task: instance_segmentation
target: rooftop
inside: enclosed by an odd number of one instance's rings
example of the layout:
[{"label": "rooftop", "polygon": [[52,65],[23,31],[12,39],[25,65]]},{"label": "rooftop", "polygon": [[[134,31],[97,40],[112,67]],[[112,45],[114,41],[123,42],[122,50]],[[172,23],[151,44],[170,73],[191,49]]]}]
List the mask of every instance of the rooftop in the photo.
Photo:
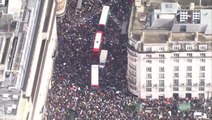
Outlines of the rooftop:
[{"label": "rooftop", "polygon": [[[135,41],[143,41],[143,43],[165,43],[171,40],[172,41],[194,41],[198,40],[198,42],[211,41],[212,43],[212,30],[211,26],[212,26],[210,21],[212,21],[212,9],[207,9],[211,7],[209,6],[195,6],[194,2],[186,5],[180,5],[184,1],[179,0],[179,2],[168,2],[173,0],[163,0],[157,1],[153,0],[150,6],[146,6],[142,3],[141,6],[133,6],[131,14],[131,19],[129,25],[129,33],[131,33],[131,38]],[[196,32],[198,32],[197,36]],[[171,36],[170,38],[170,34],[171,32]],[[161,3],[159,2],[164,1]]]}]

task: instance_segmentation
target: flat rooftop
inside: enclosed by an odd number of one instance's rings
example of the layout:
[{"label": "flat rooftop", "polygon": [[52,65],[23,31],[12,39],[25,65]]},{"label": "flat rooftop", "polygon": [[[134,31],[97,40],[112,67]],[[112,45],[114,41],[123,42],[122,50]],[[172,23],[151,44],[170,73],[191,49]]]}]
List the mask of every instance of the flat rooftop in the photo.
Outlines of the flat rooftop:
[{"label": "flat rooftop", "polygon": [[[157,15],[153,16],[154,12],[152,12],[156,9],[161,9],[160,6],[162,4],[157,1],[153,0],[152,2],[153,2],[149,7],[145,7],[144,5],[137,7],[133,6],[129,25],[129,32],[131,33],[131,37],[135,40],[139,41],[142,39],[144,43],[166,43],[170,38],[170,30],[171,32],[171,41],[195,41],[196,39],[201,42],[208,41],[212,41],[212,37],[211,30],[208,28],[204,28],[210,32],[202,32],[198,32],[198,36],[196,35],[196,31],[194,30],[191,29],[199,29],[199,31],[203,29],[203,27],[198,28],[196,27],[191,28],[193,27],[187,28],[185,31],[182,27],[182,31],[179,25],[187,24],[188,23],[183,23],[179,24],[179,23],[174,26],[176,18],[178,13],[172,13],[171,15],[169,14],[168,18],[164,18],[167,16],[159,16],[163,19],[157,19]],[[197,6],[199,11],[200,10],[202,10],[206,12],[212,12],[212,10],[208,9],[207,5],[204,9],[204,6],[199,7]],[[200,24],[204,24],[201,26],[208,26],[212,25],[204,20],[204,23],[198,23]],[[168,2],[173,0],[160,0],[160,2]],[[181,8],[178,9],[181,10],[182,8],[180,4],[184,2],[181,0],[182,1],[179,0],[179,5]],[[155,20],[154,25],[156,25],[156,27],[152,26],[154,18]],[[194,23],[193,24],[197,26],[197,25],[198,24]],[[170,3],[173,4],[173,5],[178,3]],[[196,19],[195,17],[191,20]],[[194,13],[195,15],[199,13]],[[208,34],[204,34],[206,33],[210,33]],[[189,6],[189,2],[188,5],[186,6]],[[192,24],[191,22],[190,27]],[[196,3],[198,5],[197,1]],[[207,14],[202,15],[203,16]],[[205,5],[205,0],[204,3]],[[195,6],[196,9],[196,4]],[[175,17],[175,18],[171,18],[174,17]],[[206,20],[209,21],[211,20]]]}]

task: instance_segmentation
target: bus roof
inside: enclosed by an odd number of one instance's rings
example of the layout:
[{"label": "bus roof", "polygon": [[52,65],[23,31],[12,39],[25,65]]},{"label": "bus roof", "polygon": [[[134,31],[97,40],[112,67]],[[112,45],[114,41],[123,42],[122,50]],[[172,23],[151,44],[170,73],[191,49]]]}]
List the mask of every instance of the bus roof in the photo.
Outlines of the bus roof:
[{"label": "bus roof", "polygon": [[100,19],[99,24],[100,25],[106,25],[107,20],[109,11],[109,8],[111,7],[107,6],[103,6],[103,7]]},{"label": "bus roof", "polygon": [[105,61],[107,59],[108,51],[109,50],[101,50],[100,59],[100,60],[104,59]]},{"label": "bus roof", "polygon": [[94,47],[92,48],[96,49],[100,49],[101,42],[103,33],[102,32],[98,32],[98,30],[95,35]]},{"label": "bus roof", "polygon": [[91,65],[91,86],[95,86],[98,87],[99,85],[99,66],[97,65]]}]

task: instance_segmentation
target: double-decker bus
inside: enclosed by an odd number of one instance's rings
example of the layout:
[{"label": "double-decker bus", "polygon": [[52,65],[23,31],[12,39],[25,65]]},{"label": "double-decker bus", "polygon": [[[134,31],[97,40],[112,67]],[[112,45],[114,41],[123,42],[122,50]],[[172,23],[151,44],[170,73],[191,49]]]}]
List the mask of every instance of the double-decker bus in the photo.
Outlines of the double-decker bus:
[{"label": "double-decker bus", "polygon": [[101,50],[101,53],[99,59],[99,66],[100,68],[104,68],[107,60],[108,50]]},{"label": "double-decker bus", "polygon": [[101,50],[102,41],[103,33],[102,31],[97,31],[95,35],[95,38],[93,48],[93,52],[95,53],[99,53]]},{"label": "double-decker bus", "polygon": [[101,50],[101,46],[103,41],[102,37],[103,38],[104,31],[106,27],[107,19],[108,19],[109,11],[110,7],[108,6],[103,6],[102,12],[100,18],[98,26],[98,29],[95,35],[95,38],[92,50],[94,53],[98,53],[99,54]]},{"label": "double-decker bus", "polygon": [[99,86],[99,65],[94,64],[92,65],[91,66],[91,87],[98,88]]}]

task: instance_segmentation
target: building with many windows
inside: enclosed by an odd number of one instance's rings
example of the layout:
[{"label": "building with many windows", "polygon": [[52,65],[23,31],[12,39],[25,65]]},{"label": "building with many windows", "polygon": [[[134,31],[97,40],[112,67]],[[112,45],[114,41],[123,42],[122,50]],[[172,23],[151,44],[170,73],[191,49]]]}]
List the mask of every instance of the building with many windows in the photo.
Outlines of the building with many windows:
[{"label": "building with many windows", "polygon": [[150,7],[140,4],[133,5],[131,15],[128,31],[129,40],[128,41],[128,67],[127,71],[128,89],[134,94],[142,98],[176,97],[200,97],[208,98],[212,96],[212,23],[211,25],[212,18],[212,9],[196,8],[193,2],[185,8],[182,8],[178,3],[168,2],[162,2],[159,8],[154,8],[157,4],[150,5]]},{"label": "building with many windows", "polygon": [[0,0],[0,120],[41,120],[44,116],[43,111],[45,111],[45,104],[51,78],[54,59],[55,52],[57,48],[57,42],[56,19],[56,1],[40,0]]}]

